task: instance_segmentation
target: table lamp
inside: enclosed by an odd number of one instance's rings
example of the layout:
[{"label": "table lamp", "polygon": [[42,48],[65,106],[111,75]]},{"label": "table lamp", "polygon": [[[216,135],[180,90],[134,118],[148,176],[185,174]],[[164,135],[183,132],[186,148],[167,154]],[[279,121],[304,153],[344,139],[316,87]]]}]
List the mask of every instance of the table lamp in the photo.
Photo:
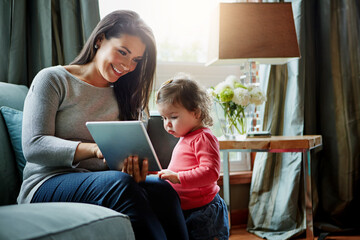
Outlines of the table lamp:
[{"label": "table lamp", "polygon": [[[214,14],[210,38],[207,66],[224,65],[239,65],[243,71],[242,82],[248,84],[259,84],[258,75],[259,64],[284,64],[294,59],[300,58],[300,53],[295,28],[292,10],[291,3],[262,3],[236,2],[234,3],[220,3]],[[251,131],[257,130],[252,127]]]}]

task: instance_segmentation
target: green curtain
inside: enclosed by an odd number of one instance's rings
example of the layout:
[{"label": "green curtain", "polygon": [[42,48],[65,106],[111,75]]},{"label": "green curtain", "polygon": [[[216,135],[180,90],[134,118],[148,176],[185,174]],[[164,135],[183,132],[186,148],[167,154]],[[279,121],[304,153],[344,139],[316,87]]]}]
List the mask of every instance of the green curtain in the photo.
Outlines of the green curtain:
[{"label": "green curtain", "polygon": [[317,33],[319,40],[322,44],[318,44],[319,66],[317,70],[318,76],[317,97],[318,101],[317,114],[317,130],[323,135],[324,147],[322,151],[317,173],[317,183],[319,191],[319,212],[315,226],[322,232],[340,232],[356,230],[360,231],[360,178],[360,43],[360,1],[346,0],[334,0],[321,1],[315,6],[318,13],[316,19],[320,27]]},{"label": "green curtain", "polygon": [[64,65],[70,63],[80,51],[83,45],[100,19],[98,1],[93,0],[0,0],[0,41],[2,44],[2,54],[0,54],[0,81],[18,84],[30,85],[33,78],[40,70],[46,67],[57,65]]},{"label": "green curtain", "polygon": [[[261,66],[262,87],[266,89],[268,101],[265,106],[263,127],[274,135],[310,135],[314,134],[323,136],[323,150],[311,154],[313,182],[312,184],[313,196],[315,234],[327,234],[336,232],[353,231],[359,230],[360,226],[359,216],[360,212],[360,50],[360,2],[349,0],[325,0],[319,1],[291,0],[301,55],[300,59],[281,66]],[[266,239],[288,239],[304,233],[305,226],[302,166],[302,158],[300,153],[276,154],[258,153],[254,165],[250,194],[248,231]]]}]

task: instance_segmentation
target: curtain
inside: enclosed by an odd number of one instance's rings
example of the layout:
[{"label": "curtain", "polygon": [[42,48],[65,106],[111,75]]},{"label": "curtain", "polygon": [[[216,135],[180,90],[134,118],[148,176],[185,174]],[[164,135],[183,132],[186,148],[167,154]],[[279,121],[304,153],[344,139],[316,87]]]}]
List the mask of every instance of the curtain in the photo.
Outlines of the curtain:
[{"label": "curtain", "polygon": [[37,72],[46,67],[57,65],[64,65],[70,63],[80,51],[83,45],[100,19],[98,1],[93,0],[0,0],[0,40],[2,47],[2,54],[0,54],[0,81],[9,83],[29,85]]},{"label": "curtain", "polygon": [[324,147],[321,153],[322,158],[318,168],[319,212],[315,226],[322,232],[350,232],[354,230],[360,230],[360,222],[359,218],[360,212],[360,43],[360,2],[349,0],[343,1],[339,0],[335,1],[328,0],[319,2],[317,6],[318,16],[317,21],[321,27],[317,33],[319,40],[319,55],[321,59],[321,64],[318,69],[319,86],[318,97],[319,104],[317,129],[323,135]]},{"label": "curtain", "polygon": [[[262,87],[266,90],[268,99],[265,105],[263,127],[274,135],[323,135],[323,150],[311,154],[313,183],[312,182],[315,235],[359,230],[360,188],[360,70],[360,2],[349,0],[324,0],[320,1],[292,0],[292,7],[301,55],[301,59],[293,61],[281,66],[261,66],[260,72],[262,81]],[[272,154],[258,153],[254,165],[250,194],[249,208],[248,231],[266,239],[288,239],[304,233],[305,225],[302,165],[302,157],[300,153]]]},{"label": "curtain", "polygon": [[[248,231],[266,239],[288,239],[301,233],[305,229],[302,198],[303,180],[301,171],[302,165],[302,157],[300,153],[289,153],[277,154],[257,153],[254,164],[252,181],[250,191]],[[304,49],[305,45],[304,36],[305,38],[304,19],[301,10],[303,7],[303,1],[292,1],[292,5],[299,46],[301,53],[301,59],[292,61],[285,65],[269,66],[261,66],[261,76],[263,87],[266,91],[268,100],[265,105],[263,127],[274,135],[278,135],[291,136],[304,134],[304,109],[305,73],[304,69],[305,61],[305,54]]]}]

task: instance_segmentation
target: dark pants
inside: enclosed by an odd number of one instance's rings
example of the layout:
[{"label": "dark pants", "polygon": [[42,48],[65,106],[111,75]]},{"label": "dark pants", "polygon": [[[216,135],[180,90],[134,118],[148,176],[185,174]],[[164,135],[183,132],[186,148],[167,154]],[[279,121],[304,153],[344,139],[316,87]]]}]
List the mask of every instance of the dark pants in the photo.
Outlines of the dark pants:
[{"label": "dark pants", "polygon": [[188,235],[185,222],[180,205],[180,202],[177,194],[170,184],[160,179],[156,176],[148,176],[146,181],[138,184],[127,174],[117,171],[105,171],[101,172],[69,173],[56,176],[49,179],[38,189],[31,202],[80,202],[98,205],[106,207],[129,216],[134,230],[136,239],[188,239]]},{"label": "dark pants", "polygon": [[183,211],[185,217],[190,239],[193,240],[215,240],[213,239],[221,240],[225,240],[229,239],[229,226],[228,213],[226,205],[224,200],[217,194],[212,201],[208,204],[199,208],[187,210]]}]

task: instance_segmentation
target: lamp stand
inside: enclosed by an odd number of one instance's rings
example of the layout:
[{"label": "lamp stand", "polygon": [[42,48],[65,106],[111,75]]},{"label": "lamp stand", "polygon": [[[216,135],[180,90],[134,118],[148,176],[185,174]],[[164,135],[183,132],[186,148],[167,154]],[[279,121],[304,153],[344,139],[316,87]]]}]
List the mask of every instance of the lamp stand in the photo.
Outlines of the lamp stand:
[{"label": "lamp stand", "polygon": [[[258,87],[260,86],[259,75],[259,63],[255,61],[251,60],[248,60],[248,61],[240,65],[241,79],[242,83],[249,86],[249,85]],[[260,114],[257,107],[256,106],[252,106],[246,114],[248,119],[250,119],[250,123],[248,131],[251,132],[259,132],[261,127]]]}]

